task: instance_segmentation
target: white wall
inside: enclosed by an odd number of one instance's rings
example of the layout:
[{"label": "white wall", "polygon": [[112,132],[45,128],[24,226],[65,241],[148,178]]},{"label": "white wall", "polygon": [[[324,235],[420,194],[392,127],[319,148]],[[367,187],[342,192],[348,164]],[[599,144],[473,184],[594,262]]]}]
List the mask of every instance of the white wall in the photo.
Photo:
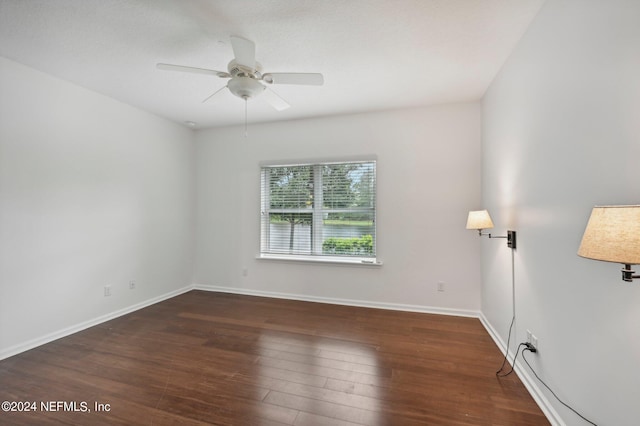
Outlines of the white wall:
[{"label": "white wall", "polygon": [[[390,305],[464,313],[478,313],[480,297],[480,242],[475,234],[464,229],[467,211],[480,206],[480,104],[474,103],[438,107],[251,125],[246,140],[241,126],[197,132],[198,188],[197,226],[198,232],[194,283],[204,286],[230,287],[237,291],[280,293],[352,303]],[[256,260],[259,249],[259,165],[260,161],[338,158],[377,154],[378,198],[377,256],[385,263],[383,267],[343,266]],[[446,292],[435,291],[438,280],[446,282]],[[249,274],[243,277],[242,268],[247,268]]]},{"label": "white wall", "polygon": [[[0,57],[0,358],[94,319],[166,294],[190,284],[193,252],[194,199],[195,185],[193,134],[191,130]],[[112,297],[103,297],[104,285],[112,285]],[[138,288],[130,292],[128,281],[134,279]]]},{"label": "white wall", "polygon": [[[538,372],[560,397],[600,425],[636,425],[640,416],[638,387],[640,376],[640,282],[625,283],[620,280],[620,265],[586,260],[575,255],[592,206],[608,204],[640,204],[640,18],[640,1],[548,0],[522,40],[486,94],[483,104],[483,200],[497,225],[517,230],[519,247],[515,253],[515,275],[517,326],[514,342],[525,341],[527,328],[539,337],[539,354],[529,356]],[[511,314],[511,255],[506,247],[486,240],[483,244],[483,272],[482,313],[505,342]],[[556,422],[577,426],[585,423],[543,391],[561,418]]]}]

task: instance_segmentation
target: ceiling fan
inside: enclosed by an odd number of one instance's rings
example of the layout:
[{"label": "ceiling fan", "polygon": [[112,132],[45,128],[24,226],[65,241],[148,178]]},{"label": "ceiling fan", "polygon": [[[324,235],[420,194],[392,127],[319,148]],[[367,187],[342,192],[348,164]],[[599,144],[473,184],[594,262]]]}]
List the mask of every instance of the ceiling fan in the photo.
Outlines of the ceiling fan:
[{"label": "ceiling fan", "polygon": [[279,111],[289,108],[290,106],[287,102],[273,91],[266,85],[279,84],[308,85],[321,85],[325,82],[321,73],[263,73],[261,64],[255,60],[255,45],[252,41],[231,35],[230,39],[235,57],[228,65],[228,72],[178,65],[160,63],[156,64],[157,69],[212,75],[222,78],[230,79],[226,85],[202,101],[207,102],[226,88],[234,95],[245,100],[252,99],[262,94],[264,99],[274,108]]}]

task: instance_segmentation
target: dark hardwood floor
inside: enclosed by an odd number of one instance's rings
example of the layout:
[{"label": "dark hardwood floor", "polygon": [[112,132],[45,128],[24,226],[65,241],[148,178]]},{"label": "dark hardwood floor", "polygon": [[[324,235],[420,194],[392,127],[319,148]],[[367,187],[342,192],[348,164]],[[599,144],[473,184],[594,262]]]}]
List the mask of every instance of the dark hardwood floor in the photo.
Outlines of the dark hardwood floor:
[{"label": "dark hardwood floor", "polygon": [[198,291],[193,291],[42,346],[0,362],[0,401],[13,401],[21,404],[35,402],[36,412],[0,412],[0,424],[163,425],[167,424],[270,425],[545,425],[549,423],[515,374],[499,379],[494,374],[504,358],[478,319],[350,307]]}]

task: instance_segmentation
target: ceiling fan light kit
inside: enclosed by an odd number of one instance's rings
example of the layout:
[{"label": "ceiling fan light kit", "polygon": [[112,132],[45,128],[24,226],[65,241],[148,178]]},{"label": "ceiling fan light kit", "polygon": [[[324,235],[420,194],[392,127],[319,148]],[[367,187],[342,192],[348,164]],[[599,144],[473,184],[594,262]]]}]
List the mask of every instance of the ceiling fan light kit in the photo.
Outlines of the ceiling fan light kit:
[{"label": "ceiling fan light kit", "polygon": [[245,99],[251,99],[262,93],[266,88],[266,87],[257,80],[253,78],[249,77],[237,77],[232,79],[228,82],[227,87],[231,93],[238,97]]},{"label": "ceiling fan light kit", "polygon": [[252,41],[238,37],[230,36],[231,42],[235,57],[228,65],[228,72],[178,65],[159,63],[155,66],[159,69],[164,70],[205,74],[230,79],[226,85],[206,98],[203,102],[209,101],[226,88],[234,95],[245,100],[252,99],[263,93],[269,95],[263,97],[272,107],[279,111],[289,108],[288,103],[265,85],[281,84],[300,85],[321,85],[325,82],[321,73],[262,73],[262,65],[255,60],[255,45]]}]

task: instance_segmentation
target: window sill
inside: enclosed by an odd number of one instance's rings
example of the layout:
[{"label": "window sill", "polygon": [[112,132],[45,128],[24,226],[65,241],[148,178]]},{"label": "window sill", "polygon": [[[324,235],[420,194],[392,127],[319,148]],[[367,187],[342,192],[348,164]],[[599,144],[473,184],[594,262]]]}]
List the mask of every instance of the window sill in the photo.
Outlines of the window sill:
[{"label": "window sill", "polygon": [[285,255],[261,254],[256,256],[256,259],[260,260],[264,260],[292,262],[303,262],[319,264],[328,264],[341,265],[360,266],[379,267],[383,265],[383,262],[378,259],[372,258],[361,258],[353,259],[340,257],[318,256],[307,256]]}]

